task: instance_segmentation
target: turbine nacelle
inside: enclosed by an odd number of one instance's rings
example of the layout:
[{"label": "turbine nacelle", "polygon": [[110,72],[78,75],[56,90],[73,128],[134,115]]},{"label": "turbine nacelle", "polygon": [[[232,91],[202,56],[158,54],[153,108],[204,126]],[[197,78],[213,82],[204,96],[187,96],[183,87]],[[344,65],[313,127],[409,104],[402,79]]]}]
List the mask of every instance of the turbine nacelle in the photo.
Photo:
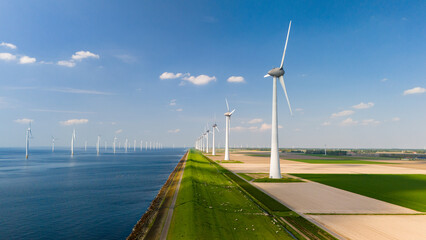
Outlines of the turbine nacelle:
[{"label": "turbine nacelle", "polygon": [[274,68],[270,70],[264,77],[268,77],[270,76],[279,78],[280,77],[284,75],[285,71],[284,72],[283,68]]}]

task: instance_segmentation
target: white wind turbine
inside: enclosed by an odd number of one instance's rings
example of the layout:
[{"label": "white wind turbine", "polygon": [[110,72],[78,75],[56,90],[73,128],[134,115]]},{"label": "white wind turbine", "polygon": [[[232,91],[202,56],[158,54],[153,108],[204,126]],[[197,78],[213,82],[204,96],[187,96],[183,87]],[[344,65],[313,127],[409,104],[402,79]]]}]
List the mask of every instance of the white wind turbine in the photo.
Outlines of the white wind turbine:
[{"label": "white wind turbine", "polygon": [[73,129],[72,137],[71,142],[71,156],[75,155],[74,154],[74,142],[76,138],[75,129]]},{"label": "white wind turbine", "polygon": [[134,140],[134,152],[136,152],[136,140]]},{"label": "white wind turbine", "polygon": [[141,139],[140,144],[140,151],[144,150],[143,149],[143,141]]},{"label": "white wind turbine", "polygon": [[278,127],[277,104],[277,78],[279,78],[280,82],[285,94],[290,111],[290,115],[292,112],[284,81],[284,77],[283,76],[285,72],[283,69],[284,60],[288,41],[290,30],[291,25],[291,21],[290,21],[287,35],[283,53],[282,58],[281,64],[279,68],[273,68],[264,76],[265,78],[271,76],[273,77],[273,86],[272,109],[272,124],[271,145],[270,168],[270,178],[274,178],[278,179],[281,178],[280,165],[279,155],[278,132]]},{"label": "white wind turbine", "polygon": [[215,128],[219,133],[219,130],[216,123],[215,122],[212,126],[212,154],[213,156],[217,155],[215,153]]},{"label": "white wind turbine", "polygon": [[115,155],[116,151],[116,142],[117,140],[116,135],[113,140],[113,152]]},{"label": "white wind turbine", "polygon": [[127,153],[128,145],[128,140],[126,137],[125,144],[125,153]]},{"label": "white wind turbine", "polygon": [[206,143],[206,147],[205,152],[208,153],[209,153],[209,135],[210,131],[207,127],[206,133],[205,131]]},{"label": "white wind turbine", "polygon": [[29,125],[29,126],[27,130],[26,131],[26,159],[28,159],[29,153],[29,140],[31,136],[32,138],[31,122],[30,120]]},{"label": "white wind turbine", "polygon": [[100,137],[98,134],[96,147],[97,155],[99,155],[100,151]]},{"label": "white wind turbine", "polygon": [[225,153],[224,160],[230,160],[229,153],[229,144],[230,126],[230,120],[231,116],[235,111],[235,109],[230,112],[229,107],[229,105],[227,99],[225,99],[227,108],[227,112],[224,114],[226,118],[226,131],[225,148]]},{"label": "white wind turbine", "polygon": [[55,148],[55,141],[56,139],[53,135],[52,138],[52,152],[54,152]]}]

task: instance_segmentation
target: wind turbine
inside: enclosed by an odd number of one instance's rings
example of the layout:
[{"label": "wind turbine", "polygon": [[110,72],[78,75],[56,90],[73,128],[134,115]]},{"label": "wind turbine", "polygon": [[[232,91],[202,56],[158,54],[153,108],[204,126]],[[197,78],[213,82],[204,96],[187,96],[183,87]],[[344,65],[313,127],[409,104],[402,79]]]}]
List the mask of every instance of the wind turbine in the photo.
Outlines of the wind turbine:
[{"label": "wind turbine", "polygon": [[215,153],[215,128],[219,133],[219,130],[216,123],[215,122],[212,126],[212,154],[213,156],[217,155]]},{"label": "wind turbine", "polygon": [[128,140],[126,137],[125,144],[125,153],[127,153],[128,145]]},{"label": "wind turbine", "polygon": [[29,140],[31,136],[32,138],[31,124],[31,120],[29,123],[29,126],[27,130],[26,131],[26,159],[28,159],[29,153]]},{"label": "wind turbine", "polygon": [[205,135],[206,135],[206,153],[209,153],[209,136],[210,130],[207,128]]},{"label": "wind turbine", "polygon": [[98,135],[96,147],[97,155],[99,155],[100,151],[100,136]]},{"label": "wind turbine", "polygon": [[76,138],[75,129],[73,129],[72,137],[71,142],[71,156],[75,155],[74,154],[74,142]]},{"label": "wind turbine", "polygon": [[134,152],[136,152],[136,140],[134,140]]},{"label": "wind turbine", "polygon": [[116,152],[116,143],[117,139],[115,135],[113,142],[113,149],[114,155]]},{"label": "wind turbine", "polygon": [[143,149],[143,143],[141,139],[140,144],[140,151],[144,150]]},{"label": "wind turbine", "polygon": [[52,136],[52,152],[54,152],[55,148],[55,142],[56,138]]},{"label": "wind turbine", "polygon": [[227,99],[225,99],[227,108],[227,112],[224,114],[226,118],[226,131],[225,148],[225,155],[224,160],[230,160],[229,153],[229,143],[230,125],[230,120],[231,116],[235,111],[235,109],[230,112],[229,107],[229,105]]},{"label": "wind turbine", "polygon": [[273,68],[264,76],[265,78],[271,76],[273,77],[273,86],[272,109],[272,130],[271,139],[270,174],[270,178],[274,178],[277,179],[281,178],[280,165],[279,155],[278,132],[278,127],[277,104],[277,78],[279,78],[280,82],[285,94],[290,112],[292,116],[292,111],[286,89],[283,76],[285,72],[283,69],[284,60],[288,41],[290,30],[291,25],[291,21],[290,21],[287,35],[283,53],[282,58],[281,64],[279,68]]}]

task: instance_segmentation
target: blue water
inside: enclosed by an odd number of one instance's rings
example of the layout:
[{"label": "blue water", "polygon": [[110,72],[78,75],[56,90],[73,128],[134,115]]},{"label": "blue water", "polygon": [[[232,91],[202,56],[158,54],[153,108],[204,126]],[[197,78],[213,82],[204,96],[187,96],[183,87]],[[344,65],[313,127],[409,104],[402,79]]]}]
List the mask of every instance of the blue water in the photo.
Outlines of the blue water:
[{"label": "blue water", "polygon": [[70,151],[66,149],[57,149],[54,154],[48,149],[32,149],[28,160],[25,160],[25,149],[0,148],[0,239],[125,239],[130,233],[133,227],[145,211],[184,153],[185,149],[168,149],[152,151],[121,152],[115,155],[110,152],[101,152],[101,156],[96,156],[96,149],[88,149],[86,153],[83,149],[76,149],[75,157],[70,157]]}]

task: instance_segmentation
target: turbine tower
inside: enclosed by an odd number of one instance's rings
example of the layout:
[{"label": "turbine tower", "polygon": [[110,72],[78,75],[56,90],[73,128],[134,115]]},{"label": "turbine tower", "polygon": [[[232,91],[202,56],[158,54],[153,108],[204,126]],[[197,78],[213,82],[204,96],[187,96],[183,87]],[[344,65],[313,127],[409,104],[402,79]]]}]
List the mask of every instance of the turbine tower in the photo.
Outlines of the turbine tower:
[{"label": "turbine tower", "polygon": [[127,153],[128,145],[128,140],[126,137],[125,144],[125,153]]},{"label": "turbine tower", "polygon": [[140,144],[140,151],[144,150],[143,149],[143,143],[141,139]]},{"label": "turbine tower", "polygon": [[52,152],[54,152],[55,148],[55,140],[57,139],[52,136]]},{"label": "turbine tower", "polygon": [[225,153],[224,160],[230,160],[229,153],[229,143],[230,125],[230,120],[231,116],[235,111],[235,109],[230,112],[229,107],[229,105],[227,99],[225,99],[227,108],[227,112],[224,114],[226,118],[226,131],[225,148]]},{"label": "turbine tower", "polygon": [[210,131],[211,130],[207,129],[205,134],[206,136],[206,153],[209,153],[209,135]]},{"label": "turbine tower", "polygon": [[75,129],[73,129],[72,137],[71,142],[71,156],[75,155],[74,154],[74,142],[76,138]]},{"label": "turbine tower", "polygon": [[134,152],[136,152],[136,140],[134,140]]},{"label": "turbine tower", "polygon": [[280,164],[279,155],[278,132],[278,126],[277,105],[277,78],[279,78],[280,82],[285,94],[290,112],[292,116],[292,111],[286,89],[283,76],[285,72],[283,69],[284,60],[288,41],[290,30],[291,25],[291,21],[290,21],[287,35],[283,53],[280,67],[271,69],[264,77],[272,76],[273,78],[272,116],[272,126],[271,143],[270,166],[270,178],[278,179],[281,178]]},{"label": "turbine tower", "polygon": [[117,139],[115,135],[113,142],[113,151],[114,155],[116,152],[116,143]]},{"label": "turbine tower", "polygon": [[28,159],[29,153],[29,141],[30,137],[32,137],[31,125],[31,121],[30,121],[28,129],[26,131],[26,159]]},{"label": "turbine tower", "polygon": [[100,149],[100,137],[98,134],[96,148],[97,154],[99,157]]},{"label": "turbine tower", "polygon": [[212,127],[212,154],[213,156],[217,155],[215,153],[215,128],[219,133],[219,130],[216,123],[214,123]]}]

